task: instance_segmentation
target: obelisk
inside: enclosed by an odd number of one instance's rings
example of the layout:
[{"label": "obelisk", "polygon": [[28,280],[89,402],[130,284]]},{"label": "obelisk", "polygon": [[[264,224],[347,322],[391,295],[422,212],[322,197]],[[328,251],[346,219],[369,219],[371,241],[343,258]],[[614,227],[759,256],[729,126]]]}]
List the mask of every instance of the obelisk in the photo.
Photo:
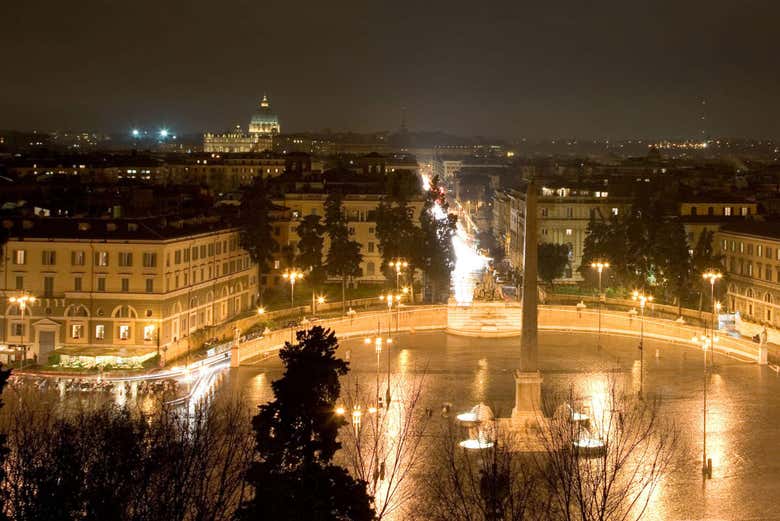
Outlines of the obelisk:
[{"label": "obelisk", "polygon": [[522,328],[520,366],[515,372],[516,390],[515,406],[512,413],[512,420],[524,424],[536,424],[541,416],[541,385],[542,379],[538,366],[538,343],[537,339],[538,325],[537,309],[538,297],[537,281],[538,265],[537,210],[537,190],[536,185],[533,180],[528,183],[526,194],[524,233],[524,261],[522,299]]}]

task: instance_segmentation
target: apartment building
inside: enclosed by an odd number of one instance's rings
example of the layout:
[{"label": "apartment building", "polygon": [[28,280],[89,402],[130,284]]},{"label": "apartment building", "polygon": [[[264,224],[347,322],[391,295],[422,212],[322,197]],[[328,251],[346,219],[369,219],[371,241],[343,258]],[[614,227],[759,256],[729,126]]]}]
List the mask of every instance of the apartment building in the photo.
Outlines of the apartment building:
[{"label": "apartment building", "polygon": [[[631,198],[623,194],[611,192],[606,185],[584,186],[556,185],[539,186],[537,209],[539,243],[546,242],[568,245],[569,249],[569,260],[562,279],[577,280],[581,278],[577,270],[581,264],[588,223],[591,218],[607,220],[612,215],[618,215],[630,210]],[[522,267],[525,218],[525,191],[513,189],[502,189],[497,191],[493,201],[492,222],[494,236],[503,245],[506,257],[512,266]]]},{"label": "apartment building", "polygon": [[[133,220],[35,218],[2,221],[11,235],[3,251],[0,329],[0,353],[9,353],[27,349],[27,357],[44,363],[51,353],[101,355],[141,360],[167,351],[197,331],[225,322],[250,308],[257,290],[256,271],[247,254],[238,246],[238,231],[216,218],[177,220],[154,218]],[[37,299],[22,312],[11,299],[26,294]]]},{"label": "apartment building", "polygon": [[756,202],[747,200],[737,195],[727,194],[706,194],[698,196],[685,198],[679,205],[679,215],[684,227],[688,244],[691,249],[695,248],[702,234],[705,230],[713,232],[728,224],[742,221],[752,218],[758,214],[758,206]]},{"label": "apartment building", "polygon": [[715,241],[724,260],[728,288],[727,301],[729,312],[739,312],[745,319],[780,327],[780,223],[776,222],[746,221],[725,226],[715,234]]}]

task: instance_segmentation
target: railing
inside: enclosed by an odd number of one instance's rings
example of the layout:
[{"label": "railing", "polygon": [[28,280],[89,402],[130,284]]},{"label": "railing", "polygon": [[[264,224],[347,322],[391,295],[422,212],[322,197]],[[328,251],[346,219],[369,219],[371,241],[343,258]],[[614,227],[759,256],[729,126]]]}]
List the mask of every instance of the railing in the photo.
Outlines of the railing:
[{"label": "railing", "polygon": [[[353,317],[325,320],[272,332],[262,338],[249,341],[240,345],[238,361],[233,361],[234,365],[269,355],[294,338],[295,332],[310,325],[318,325],[335,330],[340,339],[375,334],[378,330],[386,332],[390,323],[390,333],[446,329],[448,308],[444,306],[403,307],[400,312],[376,312],[360,314]],[[644,320],[644,334],[645,338],[694,347],[691,338],[702,333],[702,327],[681,322],[645,316],[643,320],[639,315],[623,312],[603,311],[601,315],[601,332],[605,335],[631,336],[636,337],[640,335],[641,321]],[[597,309],[578,309],[572,306],[555,306],[543,305],[539,307],[538,319],[539,329],[543,331],[573,331],[596,335],[599,330]],[[721,333],[715,350],[745,360],[756,361],[758,356],[758,346],[753,342]]]}]

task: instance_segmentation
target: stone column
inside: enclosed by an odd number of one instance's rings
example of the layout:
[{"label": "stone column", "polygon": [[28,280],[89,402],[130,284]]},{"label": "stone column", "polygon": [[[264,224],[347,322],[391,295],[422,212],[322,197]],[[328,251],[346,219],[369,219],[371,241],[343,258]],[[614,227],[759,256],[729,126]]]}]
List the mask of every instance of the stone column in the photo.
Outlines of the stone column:
[{"label": "stone column", "polygon": [[537,229],[537,191],[536,185],[532,180],[528,185],[526,193],[524,243],[524,260],[522,302],[522,329],[520,367],[515,373],[516,389],[516,400],[512,415],[513,420],[527,425],[536,423],[541,414],[541,386],[542,378],[538,368],[538,325],[537,250],[538,246]]}]

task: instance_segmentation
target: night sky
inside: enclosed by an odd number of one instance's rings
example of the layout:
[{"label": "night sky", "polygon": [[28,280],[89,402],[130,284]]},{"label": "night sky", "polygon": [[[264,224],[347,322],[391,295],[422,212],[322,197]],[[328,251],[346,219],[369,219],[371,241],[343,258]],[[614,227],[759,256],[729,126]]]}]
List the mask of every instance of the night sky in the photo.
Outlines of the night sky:
[{"label": "night sky", "polygon": [[701,99],[706,99],[706,134],[711,136],[780,137],[780,1],[712,0],[705,2],[680,0],[520,1],[348,1],[124,0],[30,1],[8,0],[2,6],[0,97],[0,129],[88,129],[114,132],[165,125],[182,134],[245,125],[261,94],[267,93],[285,132],[328,129],[365,131],[398,128],[404,106],[409,128],[506,137],[693,137],[701,134]]}]

